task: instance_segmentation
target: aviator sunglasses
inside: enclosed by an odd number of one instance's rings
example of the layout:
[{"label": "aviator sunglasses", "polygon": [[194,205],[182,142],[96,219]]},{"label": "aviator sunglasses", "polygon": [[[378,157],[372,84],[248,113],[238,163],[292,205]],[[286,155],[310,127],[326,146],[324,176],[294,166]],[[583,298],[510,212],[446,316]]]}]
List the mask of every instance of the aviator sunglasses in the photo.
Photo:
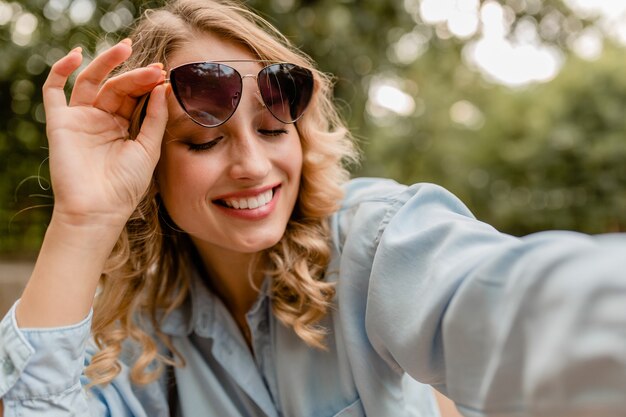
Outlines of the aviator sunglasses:
[{"label": "aviator sunglasses", "polygon": [[260,95],[265,106],[276,119],[284,123],[294,123],[302,116],[312,96],[314,82],[312,71],[290,63],[272,63],[261,69],[257,75],[251,74],[242,75],[234,68],[224,63],[241,62],[270,62],[263,60],[229,60],[216,62],[196,62],[184,64],[171,69],[168,80],[171,84],[174,95],[185,113],[196,123],[205,127],[216,127],[226,122],[236,111],[242,95],[244,78],[256,78]]}]

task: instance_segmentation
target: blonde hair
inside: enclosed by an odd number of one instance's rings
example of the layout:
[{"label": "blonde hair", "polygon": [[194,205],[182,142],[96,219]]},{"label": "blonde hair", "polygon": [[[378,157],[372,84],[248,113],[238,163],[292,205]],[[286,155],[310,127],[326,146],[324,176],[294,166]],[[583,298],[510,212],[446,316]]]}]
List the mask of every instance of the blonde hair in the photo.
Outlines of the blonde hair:
[{"label": "blonde hair", "polygon": [[[313,97],[304,115],[297,123],[303,151],[303,161],[300,190],[294,211],[281,240],[260,255],[268,266],[267,274],[272,277],[271,295],[274,315],[284,324],[291,327],[300,338],[313,347],[324,348],[325,329],[318,324],[327,313],[335,293],[333,284],[324,281],[324,273],[331,257],[328,218],[337,208],[342,196],[342,185],[349,177],[344,163],[356,161],[356,151],[351,138],[340,118],[332,101],[332,84],[329,77],[315,69],[311,60],[295,48],[270,24],[237,2],[226,0],[175,0],[161,8],[146,11],[131,34],[133,41],[133,53],[120,71],[125,71],[155,62],[166,62],[172,53],[184,47],[191,34],[210,33],[244,46],[260,59],[290,62],[311,69],[315,78]],[[101,289],[94,307],[93,334],[99,349],[86,371],[93,384],[109,383],[121,371],[118,361],[123,342],[129,338],[139,346],[130,376],[135,383],[144,384],[156,379],[164,364],[174,365],[175,361],[165,352],[158,352],[156,337],[178,357],[169,340],[160,330],[160,320],[184,302],[188,295],[192,247],[190,240],[185,234],[171,227],[153,183],[127,224],[109,259],[101,281]],[[138,134],[144,97],[131,121],[131,138]]]}]

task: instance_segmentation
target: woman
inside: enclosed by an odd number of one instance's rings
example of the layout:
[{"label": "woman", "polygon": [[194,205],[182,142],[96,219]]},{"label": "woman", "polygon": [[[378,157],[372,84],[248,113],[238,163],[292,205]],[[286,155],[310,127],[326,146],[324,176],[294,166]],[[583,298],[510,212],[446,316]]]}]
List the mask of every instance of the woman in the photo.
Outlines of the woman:
[{"label": "woman", "polygon": [[80,50],[72,51],[53,66],[44,88],[55,209],[33,274],[21,299],[0,324],[0,357],[4,374],[0,390],[5,415],[222,416],[437,416],[430,385],[450,396],[465,415],[616,416],[625,411],[626,355],[624,348],[626,239],[622,236],[595,237],[555,232],[515,239],[475,220],[463,204],[441,188],[421,183],[408,188],[386,180],[348,180],[342,163],[356,159],[353,145],[332,104],[329,80],[303,55],[257,16],[231,1],[177,0],[142,17],[130,38],[100,55],[79,74],[68,105],[62,87],[81,62]]}]

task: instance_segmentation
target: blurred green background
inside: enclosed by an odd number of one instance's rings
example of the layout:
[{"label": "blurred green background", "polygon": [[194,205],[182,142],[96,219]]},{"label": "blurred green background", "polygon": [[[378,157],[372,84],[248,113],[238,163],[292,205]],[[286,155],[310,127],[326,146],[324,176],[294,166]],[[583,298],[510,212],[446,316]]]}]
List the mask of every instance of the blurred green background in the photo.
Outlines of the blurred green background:
[{"label": "blurred green background", "polygon": [[[405,183],[429,181],[444,185],[462,198],[478,217],[507,232],[519,235],[550,228],[579,230],[592,233],[619,231],[626,227],[626,6],[617,0],[510,0],[502,1],[454,0],[252,0],[248,2],[319,63],[319,68],[336,76],[336,101],[364,151],[364,163],[353,171],[355,176],[370,175],[390,177]],[[0,257],[27,257],[36,254],[54,203],[49,179],[41,87],[51,64],[70,49],[80,44],[91,58],[101,49],[123,38],[135,15],[160,1],[96,0],[0,0]]]}]

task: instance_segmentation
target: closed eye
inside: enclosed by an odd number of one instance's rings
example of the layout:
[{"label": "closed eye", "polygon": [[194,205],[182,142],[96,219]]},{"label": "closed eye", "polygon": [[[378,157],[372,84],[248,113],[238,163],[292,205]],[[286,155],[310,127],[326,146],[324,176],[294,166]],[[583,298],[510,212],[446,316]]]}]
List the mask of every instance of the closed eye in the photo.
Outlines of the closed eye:
[{"label": "closed eye", "polygon": [[223,137],[219,137],[209,141],[201,143],[186,142],[186,146],[187,145],[189,150],[194,152],[205,151],[212,149],[215,146],[223,139]]},{"label": "closed eye", "polygon": [[287,134],[287,130],[283,129],[259,129],[258,132],[263,135],[268,136],[278,136],[283,134]]}]

